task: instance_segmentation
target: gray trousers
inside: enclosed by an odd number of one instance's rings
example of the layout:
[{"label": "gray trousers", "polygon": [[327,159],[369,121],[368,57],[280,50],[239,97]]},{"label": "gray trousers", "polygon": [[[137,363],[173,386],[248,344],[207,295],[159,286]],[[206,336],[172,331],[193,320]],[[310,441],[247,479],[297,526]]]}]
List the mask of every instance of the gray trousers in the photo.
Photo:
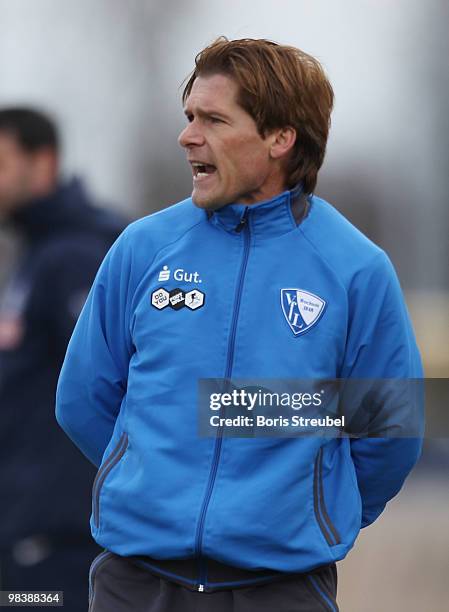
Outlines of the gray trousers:
[{"label": "gray trousers", "polygon": [[167,580],[135,565],[126,558],[107,551],[100,554],[92,563],[90,577],[89,612],[260,612],[339,612],[336,600],[337,579],[335,565],[307,574],[300,574],[274,582],[256,586],[235,588],[210,592],[199,592]]}]

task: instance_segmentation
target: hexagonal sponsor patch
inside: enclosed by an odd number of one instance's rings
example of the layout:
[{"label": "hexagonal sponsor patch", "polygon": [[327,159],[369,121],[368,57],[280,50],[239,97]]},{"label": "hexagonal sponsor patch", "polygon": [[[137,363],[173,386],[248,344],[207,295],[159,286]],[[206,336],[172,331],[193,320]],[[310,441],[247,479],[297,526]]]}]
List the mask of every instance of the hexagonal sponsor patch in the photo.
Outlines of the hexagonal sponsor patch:
[{"label": "hexagonal sponsor patch", "polygon": [[169,301],[170,305],[174,310],[178,310],[185,305],[185,294],[183,290],[177,288],[169,291]]},{"label": "hexagonal sponsor patch", "polygon": [[205,294],[199,290],[195,289],[190,291],[185,294],[185,306],[192,310],[195,310],[199,308],[204,305],[205,298]]},{"label": "hexagonal sponsor patch", "polygon": [[151,302],[154,307],[161,310],[169,305],[169,293],[163,287],[154,291],[151,295]]},{"label": "hexagonal sponsor patch", "polygon": [[162,287],[160,287],[152,292],[151,297],[151,303],[156,309],[161,310],[169,306],[174,310],[181,310],[184,306],[191,310],[195,310],[201,308],[205,302],[205,293],[197,289],[193,289],[187,292],[179,288],[168,290]]}]

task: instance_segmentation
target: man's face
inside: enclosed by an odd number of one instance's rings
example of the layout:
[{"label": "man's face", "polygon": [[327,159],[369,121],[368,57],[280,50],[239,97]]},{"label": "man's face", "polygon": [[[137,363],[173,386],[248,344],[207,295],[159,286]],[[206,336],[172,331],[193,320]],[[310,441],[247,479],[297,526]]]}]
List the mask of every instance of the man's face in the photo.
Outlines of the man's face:
[{"label": "man's face", "polygon": [[257,129],[255,121],[237,102],[238,86],[232,78],[221,74],[215,74],[208,76],[199,76],[195,80],[185,105],[185,113],[189,123],[181,133],[178,139],[180,145],[185,148],[188,160],[192,167],[193,179],[192,199],[198,207],[213,210],[233,202],[250,204],[272,197],[283,190],[285,177],[278,160],[271,157],[272,136],[262,138]]},{"label": "man's face", "polygon": [[0,132],[0,218],[7,216],[16,208],[30,198],[30,191],[33,183],[34,169],[34,160],[33,156],[23,150],[12,135]]}]

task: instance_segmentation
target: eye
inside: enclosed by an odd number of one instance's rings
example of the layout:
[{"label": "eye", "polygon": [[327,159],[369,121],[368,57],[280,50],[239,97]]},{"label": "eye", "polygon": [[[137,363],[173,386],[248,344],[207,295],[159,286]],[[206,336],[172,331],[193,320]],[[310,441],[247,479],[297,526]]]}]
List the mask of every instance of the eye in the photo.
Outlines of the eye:
[{"label": "eye", "polygon": [[225,122],[221,119],[217,117],[212,116],[211,118],[210,116],[210,121],[213,123],[221,123]]},{"label": "eye", "polygon": [[189,113],[186,113],[186,118],[189,123],[191,123],[193,120],[193,114]]}]

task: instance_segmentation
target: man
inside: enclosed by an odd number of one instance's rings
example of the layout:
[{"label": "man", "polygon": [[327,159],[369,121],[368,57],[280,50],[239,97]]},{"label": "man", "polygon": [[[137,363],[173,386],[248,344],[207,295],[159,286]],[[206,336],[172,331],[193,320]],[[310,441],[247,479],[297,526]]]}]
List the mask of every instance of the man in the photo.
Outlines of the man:
[{"label": "man", "polygon": [[0,109],[0,219],[22,237],[22,251],[0,298],[0,476],[1,496],[0,547],[0,581],[2,590],[64,590],[64,610],[80,611],[87,600],[87,579],[90,563],[99,550],[87,529],[91,485],[94,475],[92,467],[76,450],[54,421],[54,398],[57,380],[67,344],[98,267],[108,248],[123,229],[125,224],[113,214],[93,207],[80,181],[62,181],[59,177],[59,139],[56,127],[46,115],[31,108],[14,107]]},{"label": "man", "polygon": [[93,489],[92,534],[104,550],[90,567],[91,611],[267,611],[271,612],[337,610],[335,561],[347,555],[361,527],[371,524],[398,490],[419,455],[420,441],[408,439],[323,437],[269,438],[225,437],[221,428],[215,438],[198,436],[196,407],[198,379],[300,378],[304,379],[420,377],[422,368],[396,275],[386,255],[328,204],[312,194],[324,156],[334,92],[318,62],[300,50],[263,40],[228,40],[222,37],[197,55],[195,69],[183,92],[184,109],[188,124],[178,137],[193,171],[192,197],[130,226],[117,241],[103,263],[70,342],[57,392],[57,417],[60,424],[88,458],[100,468]]}]

